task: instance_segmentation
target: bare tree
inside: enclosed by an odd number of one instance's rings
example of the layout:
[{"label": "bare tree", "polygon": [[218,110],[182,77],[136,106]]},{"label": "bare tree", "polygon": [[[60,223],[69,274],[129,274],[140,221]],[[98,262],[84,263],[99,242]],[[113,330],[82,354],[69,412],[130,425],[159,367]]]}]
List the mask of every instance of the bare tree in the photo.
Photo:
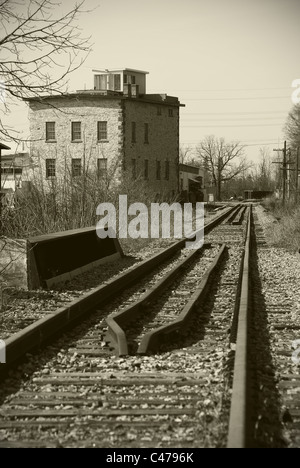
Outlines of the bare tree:
[{"label": "bare tree", "polygon": [[189,162],[192,151],[192,148],[189,146],[180,146],[179,155],[179,162],[183,164],[187,164]]},{"label": "bare tree", "polygon": [[260,150],[260,158],[258,163],[256,167],[256,181],[258,190],[270,190],[273,180],[272,179],[272,162],[269,150],[263,146]]},{"label": "bare tree", "polygon": [[[0,0],[0,22],[1,26],[0,39],[0,109],[2,116],[9,112],[14,101],[35,97],[39,99],[48,94],[61,94],[66,92],[69,74],[79,68],[87,56],[90,49],[89,38],[82,38],[77,22],[78,18],[83,11],[84,0],[74,5],[67,12],[62,1],[46,0],[28,0],[24,2],[17,0]],[[0,138],[5,140],[9,139],[19,141],[18,135],[10,128],[4,125],[0,117]]]},{"label": "bare tree", "polygon": [[298,104],[293,106],[293,107],[289,113],[285,124],[284,131],[286,136],[289,141],[291,146],[295,148],[300,146],[300,104]]},{"label": "bare tree", "polygon": [[227,182],[235,178],[240,174],[244,173],[249,168],[244,157],[244,148],[238,143],[232,142],[226,143],[224,138],[218,138],[212,135],[207,137],[197,146],[197,153],[205,169],[211,177],[211,182],[216,188],[216,196],[217,200],[221,200],[221,193],[222,183]]}]

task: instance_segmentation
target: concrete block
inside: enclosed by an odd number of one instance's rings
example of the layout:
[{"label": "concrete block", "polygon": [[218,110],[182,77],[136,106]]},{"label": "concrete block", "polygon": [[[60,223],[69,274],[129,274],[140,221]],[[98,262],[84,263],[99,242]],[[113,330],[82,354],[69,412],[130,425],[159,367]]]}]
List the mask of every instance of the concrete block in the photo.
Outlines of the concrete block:
[{"label": "concrete block", "polygon": [[32,288],[44,287],[49,288],[58,283],[69,280],[89,270],[105,263],[114,261],[124,255],[117,239],[113,238],[114,234],[112,231],[109,237],[102,239],[98,238],[95,226],[88,228],[79,229],[49,234],[29,239],[30,253],[30,269],[29,274]]},{"label": "concrete block", "polygon": [[96,235],[96,227],[92,227],[50,234],[24,240],[16,240],[0,237],[0,288],[15,287],[26,289],[50,288],[59,283],[69,281],[76,276],[106,263],[115,261],[124,255],[117,239],[111,238],[101,239]]}]

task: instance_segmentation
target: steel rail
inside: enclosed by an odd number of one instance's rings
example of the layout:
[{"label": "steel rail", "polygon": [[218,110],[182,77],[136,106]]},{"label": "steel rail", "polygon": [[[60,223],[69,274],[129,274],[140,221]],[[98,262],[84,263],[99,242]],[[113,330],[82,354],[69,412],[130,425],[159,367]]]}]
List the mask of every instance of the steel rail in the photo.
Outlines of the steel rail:
[{"label": "steel rail", "polygon": [[212,263],[212,264],[203,276],[200,284],[196,291],[192,295],[191,299],[183,309],[176,320],[151,331],[144,336],[137,351],[138,354],[145,354],[152,350],[152,351],[159,346],[161,342],[167,335],[168,339],[172,333],[173,335],[182,331],[187,327],[190,318],[195,308],[201,304],[206,296],[211,278],[218,268],[222,260],[222,258],[226,250],[226,246],[224,243]]},{"label": "steel rail", "polygon": [[235,217],[232,222],[232,225],[238,225],[242,223],[243,217],[246,211],[247,207],[248,206],[243,206],[245,207],[242,207]]},{"label": "steel rail", "polygon": [[247,234],[244,252],[241,289],[238,320],[234,370],[229,425],[227,448],[247,448],[251,443],[251,439],[249,419],[249,394],[250,390],[248,358],[249,338],[249,333],[250,297],[250,267],[251,245],[252,207],[250,206],[247,222]]},{"label": "steel rail", "polygon": [[168,285],[174,281],[174,280],[199,253],[204,247],[193,251],[177,265],[173,268],[147,292],[141,296],[142,297],[118,313],[110,316],[106,320],[108,327],[108,333],[111,337],[119,356],[121,356],[129,354],[127,337],[122,327],[126,326],[130,322],[150,307],[151,301],[154,301],[158,297],[159,293],[165,289]]},{"label": "steel rail", "polygon": [[235,207],[235,208],[232,213],[229,217],[226,222],[228,223],[226,224],[232,224],[232,222],[236,217],[242,208],[243,208],[241,204],[240,204],[236,206]]}]

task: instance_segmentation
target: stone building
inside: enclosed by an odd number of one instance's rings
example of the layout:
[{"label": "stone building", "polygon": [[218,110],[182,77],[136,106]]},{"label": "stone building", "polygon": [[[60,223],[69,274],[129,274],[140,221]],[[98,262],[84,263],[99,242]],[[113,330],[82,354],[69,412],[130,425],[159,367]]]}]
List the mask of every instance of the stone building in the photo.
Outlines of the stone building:
[{"label": "stone building", "polygon": [[85,170],[96,171],[100,179],[119,180],[124,175],[137,180],[145,180],[150,188],[160,195],[177,193],[179,189],[179,113],[181,105],[177,97],[172,97],[165,94],[146,94],[146,76],[148,72],[124,68],[116,70],[94,71],[94,89],[78,91],[76,93],[28,99],[31,140],[31,156],[40,167],[40,173],[44,181],[50,181],[64,177],[67,172],[72,177],[79,177]]}]

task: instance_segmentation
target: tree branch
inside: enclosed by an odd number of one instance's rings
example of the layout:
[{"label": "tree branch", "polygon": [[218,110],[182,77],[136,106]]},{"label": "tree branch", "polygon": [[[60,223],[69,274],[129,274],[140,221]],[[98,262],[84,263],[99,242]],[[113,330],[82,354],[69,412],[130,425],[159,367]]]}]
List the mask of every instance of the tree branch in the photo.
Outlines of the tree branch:
[{"label": "tree branch", "polygon": [[[8,113],[14,100],[22,100],[28,98],[40,98],[48,94],[62,95],[67,91],[68,79],[71,73],[79,68],[85,61],[91,48],[90,38],[82,38],[76,23],[80,15],[85,12],[83,8],[85,0],[81,1],[59,17],[56,13],[58,8],[62,5],[62,1],[56,2],[52,0],[28,0],[25,5],[15,0],[1,0],[0,5],[0,17],[1,29],[4,34],[0,39],[0,70],[1,82],[7,94],[12,100],[7,99],[4,105],[4,112]],[[15,135],[11,135],[10,129],[5,129],[2,123],[0,132],[4,137],[12,136],[15,141]]]}]

